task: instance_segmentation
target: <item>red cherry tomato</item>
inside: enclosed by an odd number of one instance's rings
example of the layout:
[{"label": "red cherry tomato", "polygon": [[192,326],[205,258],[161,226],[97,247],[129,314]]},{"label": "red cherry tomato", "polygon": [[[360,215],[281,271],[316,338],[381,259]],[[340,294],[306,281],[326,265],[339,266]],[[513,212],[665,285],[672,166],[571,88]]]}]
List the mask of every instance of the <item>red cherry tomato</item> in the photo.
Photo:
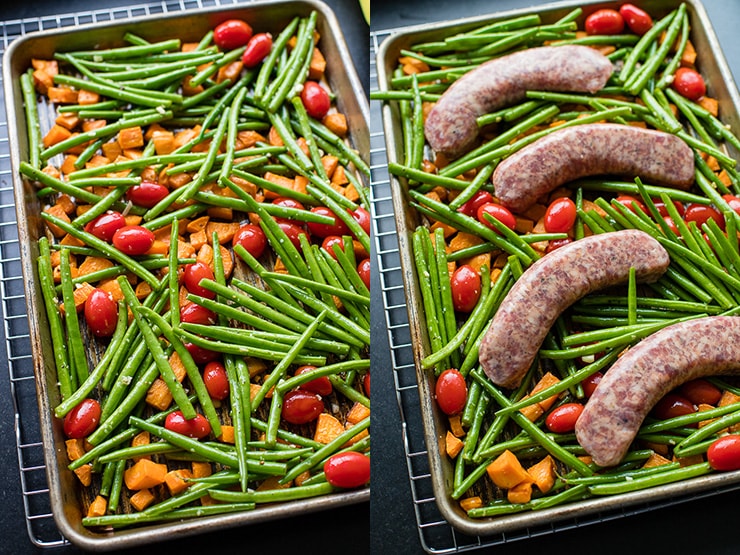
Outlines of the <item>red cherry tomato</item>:
[{"label": "red cherry tomato", "polygon": [[[331,394],[334,389],[330,380],[327,376],[321,376],[299,386],[300,391],[301,390],[312,392],[323,396],[327,396]],[[296,370],[294,375],[300,375],[315,370],[316,366],[305,365],[300,367]]]},{"label": "red cherry tomato", "polygon": [[663,218],[665,222],[674,234],[680,236],[680,231],[673,219],[669,216],[664,216]]},{"label": "red cherry tomato", "polygon": [[590,398],[603,377],[603,374],[600,372],[595,372],[581,382],[583,388],[584,394],[586,398]]},{"label": "red cherry tomato", "polygon": [[725,230],[725,223],[723,215],[717,210],[711,206],[699,204],[689,204],[686,208],[684,216],[684,220],[688,223],[694,221],[699,228],[711,218],[716,222],[721,229]]},{"label": "red cherry tomato", "polygon": [[95,430],[100,420],[101,412],[100,404],[94,399],[87,398],[82,401],[66,414],[63,421],[63,429],[66,436],[71,439],[76,439],[85,438]]},{"label": "red cherry tomato", "polygon": [[713,442],[707,450],[707,459],[710,465],[714,470],[721,471],[728,471],[740,469],[740,436],[734,434],[721,437]]},{"label": "red cherry tomato", "polygon": [[99,216],[88,223],[85,227],[85,231],[104,241],[109,242],[111,241],[116,231],[125,226],[126,224],[124,216],[118,212],[110,211]]},{"label": "red cherry tomato", "polygon": [[458,208],[458,212],[462,213],[470,217],[475,218],[477,217],[478,208],[484,204],[493,202],[493,196],[488,192],[479,190],[466,202]]},{"label": "red cherry tomato", "polygon": [[252,27],[243,20],[233,19],[223,22],[215,27],[213,38],[215,44],[220,48],[224,50],[232,50],[247,45],[252,36]]},{"label": "red cherry tomato", "polygon": [[341,236],[350,234],[349,229],[344,222],[340,219],[328,208],[324,206],[311,207],[310,211],[314,213],[333,218],[335,224],[324,224],[313,222],[307,222],[307,227],[311,234],[317,237],[324,238],[332,235]]},{"label": "red cherry tomato", "polygon": [[331,102],[328,92],[317,82],[308,80],[304,84],[300,96],[302,102],[309,116],[318,119],[322,119],[327,113],[330,108]]},{"label": "red cherry tomato", "polygon": [[572,242],[570,239],[556,239],[548,242],[546,249],[546,253],[549,253],[555,250]]},{"label": "red cherry tomato", "polygon": [[369,291],[370,289],[371,262],[369,258],[364,258],[358,265],[357,270],[360,277]]},{"label": "red cherry tomato", "polygon": [[675,72],[672,87],[681,95],[688,99],[695,101],[706,95],[706,85],[702,76],[696,71],[690,68],[682,67]]},{"label": "red cherry tomato", "polygon": [[143,181],[139,184],[133,186],[126,191],[126,199],[139,206],[150,208],[154,206],[166,197],[169,191],[164,185],[149,181]]},{"label": "red cherry tomato", "polygon": [[214,276],[213,272],[209,266],[203,262],[196,262],[191,264],[186,265],[184,269],[184,283],[189,292],[196,295],[210,299],[214,299],[216,294],[200,285],[201,280],[206,279],[214,280]]},{"label": "red cherry tomato", "polygon": [[327,480],[332,486],[342,488],[354,488],[362,486],[368,483],[370,479],[370,471],[371,467],[369,458],[363,454],[353,451],[348,451],[332,455],[324,464],[323,469]]},{"label": "red cherry tomato", "polygon": [[680,416],[694,413],[696,409],[691,401],[675,393],[668,393],[656,404],[652,411],[653,415],[658,419],[663,420]]},{"label": "red cherry tomato", "polygon": [[333,247],[336,243],[342,251],[344,248],[344,241],[342,237],[338,236],[328,236],[323,239],[322,243],[321,248],[331,255],[332,257],[336,259]]},{"label": "red cherry tomato", "polygon": [[624,20],[622,16],[618,11],[611,9],[601,9],[594,12],[587,17],[584,23],[584,28],[587,34],[592,35],[610,35],[623,33],[624,27]]},{"label": "red cherry tomato", "polygon": [[365,208],[361,207],[357,207],[354,211],[351,212],[353,218],[358,222],[365,232],[366,234],[370,235],[371,231],[371,217],[369,212]]},{"label": "red cherry tomato", "polygon": [[100,289],[96,288],[88,296],[84,304],[84,313],[86,322],[92,333],[97,337],[110,337],[113,333],[116,327],[118,316],[118,306],[116,302],[110,294]]},{"label": "red cherry tomato", "polygon": [[467,386],[465,379],[459,371],[455,369],[447,369],[441,373],[437,379],[435,387],[435,392],[437,403],[441,410],[448,415],[453,415],[462,411],[465,405],[467,394]]},{"label": "red cherry tomato", "polygon": [[187,342],[183,344],[190,354],[196,364],[205,364],[219,359],[220,355],[218,352],[210,350],[190,342]]},{"label": "red cherry tomato", "polygon": [[286,421],[292,424],[305,424],[317,419],[324,409],[324,404],[320,396],[312,392],[301,390],[288,391],[284,396],[282,411],[282,418]]},{"label": "red cherry tomato", "polygon": [[203,371],[203,380],[210,397],[217,400],[223,400],[229,396],[230,387],[228,377],[224,366],[221,362],[213,361],[206,364]]},{"label": "red cherry tomato", "polygon": [[363,388],[365,392],[365,394],[369,397],[371,394],[371,381],[370,372],[367,372],[364,377],[363,380]]},{"label": "red cherry tomato", "polygon": [[478,208],[477,215],[477,219],[482,223],[492,229],[495,229],[492,223],[491,225],[484,216],[486,214],[494,218],[502,223],[510,229],[514,229],[516,225],[516,219],[512,213],[502,205],[494,203],[485,203]]},{"label": "red cherry tomato", "polygon": [[216,323],[217,317],[215,313],[209,309],[195,303],[190,303],[180,308],[180,318],[181,322],[194,324],[207,325],[212,325]]},{"label": "red cherry tomato", "polygon": [[[305,210],[305,206],[300,202],[292,198],[288,197],[278,197],[273,200],[272,203],[274,205],[301,210]],[[275,221],[282,221],[294,224],[300,226],[303,224],[297,220],[286,218],[275,217]]]},{"label": "red cherry tomato", "polygon": [[306,231],[301,227],[297,225],[286,222],[280,221],[279,220],[278,225],[283,231],[291,242],[297,249],[301,250],[299,235],[306,235]]},{"label": "red cherry tomato", "polygon": [[631,210],[636,213],[636,208],[639,208],[643,213],[647,214],[648,210],[641,200],[638,199],[629,195],[618,195],[614,200],[619,203],[623,205]]},{"label": "red cherry tomato", "polygon": [[468,264],[459,266],[452,275],[450,284],[453,301],[453,305],[456,311],[463,312],[471,312],[476,305],[479,299],[481,291],[481,282],[480,275]]},{"label": "red cherry tomato", "polygon": [[547,416],[545,420],[546,427],[553,433],[567,433],[572,432],[575,428],[576,422],[584,409],[584,405],[575,402],[561,405],[552,410]]},{"label": "red cherry tomato", "polygon": [[577,214],[576,204],[569,198],[565,197],[561,197],[550,203],[545,213],[544,220],[544,224],[545,230],[549,233],[564,233],[570,230],[573,226],[576,220]]},{"label": "red cherry tomato", "polygon": [[245,224],[238,229],[232,240],[233,245],[240,245],[255,258],[259,258],[265,251],[267,244],[266,235],[260,226],[253,224]]},{"label": "red cherry tomato", "polygon": [[258,33],[250,38],[242,57],[242,63],[247,68],[253,68],[263,61],[271,51],[273,43],[271,34],[267,33]]},{"label": "red cherry tomato", "polygon": [[679,389],[681,394],[692,403],[696,405],[704,404],[715,405],[719,402],[722,396],[722,391],[712,383],[705,379],[698,378],[689,381],[681,385]]},{"label": "red cherry tomato", "polygon": [[[669,214],[664,203],[661,199],[653,199],[654,204],[659,213],[663,216],[669,216]],[[683,216],[685,212],[684,206],[681,202],[677,201],[673,201],[674,206],[679,215]]]},{"label": "red cherry tomato", "polygon": [[165,422],[165,429],[196,439],[201,439],[207,436],[211,433],[211,427],[206,417],[201,414],[197,413],[195,417],[191,419],[187,420],[179,409],[167,415]]},{"label": "red cherry tomato", "polygon": [[112,242],[115,247],[122,252],[128,255],[136,256],[145,254],[153,245],[155,238],[154,233],[148,229],[138,225],[127,225],[118,229],[114,234],[112,238]]},{"label": "red cherry tomato", "polygon": [[727,202],[730,208],[737,213],[740,214],[740,198],[733,195],[727,194],[723,195],[723,199]]},{"label": "red cherry tomato", "polygon": [[652,27],[653,23],[652,17],[646,12],[632,4],[627,3],[620,5],[619,12],[627,26],[632,32],[638,35],[643,35]]}]

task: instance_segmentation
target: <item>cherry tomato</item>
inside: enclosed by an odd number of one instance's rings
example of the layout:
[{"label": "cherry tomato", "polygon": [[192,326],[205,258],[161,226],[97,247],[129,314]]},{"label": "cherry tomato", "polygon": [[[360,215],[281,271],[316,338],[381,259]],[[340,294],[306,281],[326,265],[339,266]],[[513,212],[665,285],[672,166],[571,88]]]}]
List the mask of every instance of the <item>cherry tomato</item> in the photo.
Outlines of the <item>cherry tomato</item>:
[{"label": "cherry tomato", "polygon": [[86,322],[92,333],[97,337],[110,337],[113,333],[116,327],[118,316],[118,306],[116,302],[110,294],[96,287],[88,296],[84,304],[84,313]]},{"label": "cherry tomato", "polygon": [[180,308],[180,318],[181,322],[194,324],[207,325],[212,325],[216,323],[217,319],[217,315],[209,309],[195,303],[190,303]]},{"label": "cherry tomato", "polygon": [[705,379],[698,378],[689,381],[681,385],[679,389],[682,395],[691,402],[696,405],[704,404],[715,405],[719,402],[722,396],[722,391],[712,383]]},{"label": "cherry tomato", "polygon": [[85,438],[95,430],[100,420],[101,412],[100,404],[95,399],[86,398],[65,415],[63,422],[63,429],[66,436],[71,439],[76,439]]},{"label": "cherry tomato", "polygon": [[544,220],[544,224],[545,230],[549,233],[564,233],[570,230],[576,221],[577,211],[575,203],[569,198],[565,197],[561,197],[550,203],[545,213]]},{"label": "cherry tomato", "polygon": [[553,433],[567,433],[572,432],[575,428],[576,422],[584,409],[584,405],[574,402],[561,405],[552,410],[547,416],[545,420],[546,427]]},{"label": "cherry tomato", "polygon": [[210,299],[214,299],[216,294],[200,285],[201,280],[206,279],[214,280],[214,276],[213,272],[209,266],[203,262],[196,262],[191,264],[186,265],[184,269],[184,283],[189,292],[195,295]]},{"label": "cherry tomato", "polygon": [[126,191],[126,199],[139,206],[150,208],[154,206],[166,197],[169,191],[164,185],[149,181],[143,181],[139,184],[131,187]]},{"label": "cherry tomato", "polygon": [[370,235],[371,231],[371,217],[369,212],[365,208],[361,207],[357,207],[354,211],[351,212],[353,218],[358,222],[365,232],[366,234]]},{"label": "cherry tomato", "polygon": [[311,207],[310,211],[314,213],[333,218],[335,224],[324,224],[313,222],[307,222],[307,227],[311,234],[317,237],[324,238],[333,235],[341,236],[346,235],[350,235],[349,229],[344,222],[340,219],[328,208],[324,206]]},{"label": "cherry tomato", "polygon": [[305,424],[317,419],[324,409],[324,404],[320,396],[312,392],[301,390],[288,391],[284,396],[282,411],[282,418],[286,421],[292,424]]},{"label": "cherry tomato", "polygon": [[680,236],[680,231],[674,221],[670,216],[664,216],[663,218],[665,222],[674,234]]},{"label": "cherry tomato", "polygon": [[271,51],[273,43],[271,34],[267,33],[259,33],[252,36],[246,46],[246,48],[242,57],[242,63],[247,68],[253,68],[263,61]]},{"label": "cherry tomato", "polygon": [[336,259],[333,246],[335,245],[339,245],[339,248],[343,250],[344,248],[344,241],[342,237],[338,236],[328,236],[323,239],[322,243],[321,248],[331,255],[332,257]]},{"label": "cherry tomato", "polygon": [[366,287],[370,290],[370,282],[371,266],[371,262],[369,258],[364,258],[358,265],[357,270],[359,275]]},{"label": "cherry tomato", "polygon": [[330,108],[331,102],[328,92],[317,82],[308,80],[304,84],[300,96],[302,102],[309,116],[318,119],[322,119],[327,113]]},{"label": "cherry tomato", "polygon": [[461,266],[456,269],[451,278],[451,291],[455,310],[461,312],[471,312],[476,305],[479,299],[481,291],[481,282],[480,275],[471,266],[466,264]]},{"label": "cherry tomato", "polygon": [[199,413],[192,419],[186,419],[180,410],[176,410],[166,416],[164,427],[168,430],[196,439],[201,439],[207,436],[211,433],[211,427],[206,417]]},{"label": "cherry tomato", "polygon": [[629,195],[618,195],[614,200],[620,203],[631,210],[636,213],[636,208],[639,208],[643,213],[647,214],[648,210],[641,200],[638,199]]},{"label": "cherry tomato", "polygon": [[740,469],[740,436],[733,434],[721,437],[713,442],[709,447],[707,451],[707,459],[710,465],[714,470],[721,471],[728,471]]},{"label": "cherry tomato", "polygon": [[737,213],[740,214],[740,197],[735,196],[733,195],[727,194],[723,195],[723,199],[727,202],[730,208]]},{"label": "cherry tomato", "polygon": [[550,253],[555,250],[572,242],[571,239],[557,239],[549,241],[546,249],[546,253]]},{"label": "cherry tomato", "polygon": [[479,190],[469,200],[459,207],[457,211],[473,218],[477,217],[478,208],[484,204],[493,202],[493,196],[488,192]]},{"label": "cherry tomato", "polygon": [[711,218],[716,222],[721,229],[725,230],[725,223],[723,215],[717,210],[711,206],[699,204],[689,204],[686,208],[684,216],[684,219],[687,223],[693,221],[699,228]]},{"label": "cherry tomato", "polygon": [[643,35],[652,27],[653,23],[652,17],[646,12],[632,4],[627,3],[620,5],[619,12],[627,26],[632,32],[638,35]]},{"label": "cherry tomato", "polygon": [[465,405],[467,394],[467,387],[465,379],[457,369],[447,369],[441,373],[437,379],[435,387],[435,394],[438,405],[443,412],[448,415],[453,415],[462,411]]},{"label": "cherry tomato", "polygon": [[112,242],[115,247],[122,252],[128,255],[136,256],[145,254],[153,245],[155,238],[154,233],[148,229],[138,225],[127,225],[118,229],[114,234],[112,238]]},{"label": "cherry tomato", "polygon": [[327,480],[332,486],[342,488],[354,488],[362,486],[368,483],[370,479],[370,473],[371,467],[369,458],[361,453],[353,451],[348,451],[332,455],[324,464],[323,469]]},{"label": "cherry tomato", "polygon": [[210,350],[190,342],[185,342],[184,345],[190,354],[196,364],[205,364],[219,359],[220,355],[218,352]]},{"label": "cherry tomato", "polygon": [[493,224],[490,224],[484,216],[486,214],[498,220],[510,229],[514,229],[516,225],[516,219],[512,213],[508,209],[501,205],[496,203],[485,203],[478,208],[477,215],[477,219],[482,223],[490,228],[495,230]]},{"label": "cherry tomato", "polygon": [[[288,197],[278,197],[273,200],[272,203],[274,205],[301,210],[305,210],[305,206],[300,202],[292,198]],[[287,218],[283,218],[275,217],[275,221],[282,221],[290,223],[296,225],[301,226],[302,222],[295,220]]]},{"label": "cherry tomato", "polygon": [[104,241],[109,242],[111,241],[116,231],[125,226],[126,224],[124,216],[118,212],[109,211],[99,216],[88,223],[85,227],[85,231]]},{"label": "cherry tomato", "polygon": [[581,383],[586,398],[590,398],[603,377],[603,374],[600,372],[595,372],[595,373],[584,379]]},{"label": "cherry tomato", "polygon": [[652,411],[655,417],[662,420],[693,413],[697,410],[691,401],[675,393],[668,393],[656,404]]},{"label": "cherry tomato", "polygon": [[706,85],[702,76],[697,71],[685,67],[681,67],[675,72],[673,81],[671,86],[681,95],[688,99],[695,101],[706,95]]},{"label": "cherry tomato", "polygon": [[301,227],[297,225],[286,222],[280,221],[279,220],[278,225],[284,232],[288,238],[295,247],[300,250],[301,249],[299,235],[306,235],[306,231]]},{"label": "cherry tomato", "polygon": [[223,22],[215,27],[213,38],[215,44],[220,48],[224,50],[232,50],[247,45],[251,38],[253,32],[251,26],[242,20],[232,19]]},{"label": "cherry tomato", "polygon": [[267,241],[265,233],[259,225],[251,224],[245,224],[238,229],[232,240],[233,245],[240,245],[255,258],[259,258],[264,252],[267,245]]},{"label": "cherry tomato", "polygon": [[587,34],[592,35],[610,35],[623,33],[624,27],[624,21],[623,17],[618,11],[611,9],[599,9],[591,14],[585,19],[584,28]]},{"label": "cherry tomato", "polygon": [[[327,396],[331,394],[334,389],[330,380],[327,376],[321,376],[299,386],[300,391],[301,390],[312,392],[323,396]],[[295,370],[294,375],[300,375],[315,370],[316,366],[304,365]]]},{"label": "cherry tomato", "polygon": [[218,361],[211,361],[204,366],[203,375],[203,381],[210,397],[217,400],[223,400],[229,396],[230,386],[226,371],[224,365]]},{"label": "cherry tomato", "polygon": [[[661,199],[653,199],[653,203],[660,214],[665,217],[670,215],[669,214],[664,203]],[[673,201],[674,206],[679,215],[683,216],[685,212],[684,206],[681,202],[677,201]]]},{"label": "cherry tomato", "polygon": [[363,388],[365,392],[365,394],[369,397],[371,394],[371,381],[370,372],[367,372],[364,377],[363,380]]}]

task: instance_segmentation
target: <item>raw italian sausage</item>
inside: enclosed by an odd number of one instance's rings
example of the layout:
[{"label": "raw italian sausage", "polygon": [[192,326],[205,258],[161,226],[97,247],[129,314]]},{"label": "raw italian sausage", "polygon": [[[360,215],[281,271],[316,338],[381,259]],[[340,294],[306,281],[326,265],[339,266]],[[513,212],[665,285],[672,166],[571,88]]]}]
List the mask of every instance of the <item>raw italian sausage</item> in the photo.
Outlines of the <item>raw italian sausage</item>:
[{"label": "raw italian sausage", "polygon": [[509,388],[518,386],[532,363],[549,330],[563,310],[588,293],[608,286],[628,282],[630,267],[634,267],[637,279],[642,282],[655,281],[665,272],[670,262],[668,253],[657,241],[642,231],[628,229],[619,231],[589,236],[554,250],[530,266],[516,282],[502,302],[480,344],[479,361],[488,377],[498,385]]},{"label": "raw italian sausage", "polygon": [[432,109],[425,123],[425,135],[432,148],[451,157],[456,157],[468,150],[478,138],[478,128],[476,118],[489,112],[524,99],[526,90],[569,91],[594,93],[604,87],[613,70],[611,62],[599,52],[589,47],[577,45],[563,45],[532,48],[494,59],[465,74],[448,88]]},{"label": "raw italian sausage", "polygon": [[632,179],[640,177],[652,183],[687,189],[694,183],[694,153],[686,143],[676,136],[668,133],[625,125],[606,124],[588,124],[557,130],[541,138],[505,159],[497,166],[492,178],[496,194],[502,204],[514,212],[522,212],[537,201],[539,197],[574,179],[597,175],[621,175]]},{"label": "raw italian sausage", "polygon": [[599,466],[611,466],[620,462],[634,439],[645,417],[656,403],[668,392],[684,382],[703,376],[740,373],[740,318],[729,316],[712,316],[678,323],[652,334],[630,349],[607,371],[591,397],[576,424],[576,438]]}]

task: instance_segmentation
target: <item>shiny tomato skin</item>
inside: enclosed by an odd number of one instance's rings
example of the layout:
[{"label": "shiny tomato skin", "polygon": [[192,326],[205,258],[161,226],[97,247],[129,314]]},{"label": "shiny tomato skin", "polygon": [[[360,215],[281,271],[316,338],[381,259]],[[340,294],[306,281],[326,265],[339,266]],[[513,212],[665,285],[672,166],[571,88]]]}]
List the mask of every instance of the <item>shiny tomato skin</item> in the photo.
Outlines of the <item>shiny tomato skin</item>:
[{"label": "shiny tomato skin", "polygon": [[368,483],[370,479],[370,471],[371,467],[369,458],[361,453],[353,451],[347,451],[332,455],[324,464],[323,469],[327,480],[332,486],[347,489],[359,487]]},{"label": "shiny tomato skin", "polygon": [[557,239],[549,241],[546,249],[546,253],[548,254],[559,248],[564,246],[572,242],[572,239]]},{"label": "shiny tomato skin", "polygon": [[277,221],[278,225],[283,231],[287,236],[290,241],[297,249],[301,250],[299,235],[306,235],[306,231],[301,227],[297,225],[282,221]]},{"label": "shiny tomato skin", "polygon": [[740,469],[740,436],[733,434],[721,437],[714,441],[707,450],[707,460],[713,469],[719,471],[728,471]]},{"label": "shiny tomato skin", "polygon": [[267,246],[267,238],[261,226],[249,223],[240,227],[235,234],[232,240],[233,245],[240,245],[255,258],[259,258],[264,252]]},{"label": "shiny tomato skin", "polygon": [[199,413],[192,419],[187,420],[179,409],[167,415],[164,427],[168,430],[196,439],[201,439],[207,437],[211,432],[211,427],[206,417]]},{"label": "shiny tomato skin", "polygon": [[[272,202],[273,206],[274,205],[280,206],[288,208],[293,208],[299,210],[305,210],[305,206],[299,201],[289,197],[276,197]],[[291,223],[300,227],[303,224],[300,221],[287,218],[274,217],[276,221],[282,221],[286,222]]]},{"label": "shiny tomato skin", "polygon": [[480,297],[481,289],[481,282],[480,275],[471,266],[466,264],[457,268],[453,274],[450,282],[453,304],[456,311],[463,312],[471,312],[475,307]]},{"label": "shiny tomato skin", "polygon": [[730,194],[725,194],[727,195],[723,195],[723,199],[727,202],[730,208],[737,213],[740,214],[740,197],[735,196]]},{"label": "shiny tomato skin", "polygon": [[363,380],[363,389],[368,397],[371,395],[371,376],[370,372],[367,372],[364,377]]},{"label": "shiny tomato skin", "polygon": [[653,415],[660,420],[664,420],[675,417],[694,413],[696,409],[691,401],[682,396],[675,393],[668,393],[656,404],[652,411]]},{"label": "shiny tomato skin", "polygon": [[[334,389],[330,380],[327,376],[321,376],[299,386],[300,390],[308,391],[323,396],[327,396],[331,394]],[[316,366],[304,365],[295,370],[294,376],[300,375],[316,369]]]},{"label": "shiny tomato skin", "polygon": [[210,397],[216,400],[224,400],[229,396],[230,386],[225,367],[220,361],[211,361],[204,366],[203,375],[203,381]]},{"label": "shiny tomato skin", "polygon": [[321,247],[324,250],[334,258],[336,259],[336,257],[333,246],[337,244],[342,251],[344,247],[344,241],[342,237],[338,236],[328,236],[323,239]]},{"label": "shiny tomato skin", "polygon": [[126,224],[124,216],[120,212],[109,211],[95,218],[85,226],[85,231],[106,242],[111,242],[114,235],[119,229],[123,228]]},{"label": "shiny tomato skin", "polygon": [[337,217],[335,213],[325,206],[317,206],[311,208],[310,211],[314,213],[333,218],[335,224],[325,224],[314,222],[307,222],[308,229],[313,236],[323,238],[333,235],[339,236],[350,235],[349,229],[343,221]]},{"label": "shiny tomato skin", "polygon": [[479,207],[476,215],[478,220],[479,221],[488,227],[495,230],[492,224],[490,224],[484,216],[486,214],[498,220],[510,229],[514,229],[516,225],[516,219],[510,210],[499,204],[495,203],[485,203]]},{"label": "shiny tomato skin", "polygon": [[716,222],[721,229],[725,230],[725,222],[722,214],[712,206],[692,203],[687,206],[684,215],[684,219],[687,223],[693,221],[701,230],[701,226],[711,218]]},{"label": "shiny tomato skin", "polygon": [[690,68],[682,67],[675,72],[673,81],[671,86],[681,95],[690,100],[697,101],[706,94],[706,85],[702,76],[696,71]]},{"label": "shiny tomato skin", "polygon": [[203,262],[196,262],[185,266],[183,276],[185,286],[190,293],[209,299],[214,299],[217,295],[213,292],[200,285],[201,280],[206,279],[214,280],[214,275],[212,270],[208,265]]},{"label": "shiny tomato skin", "polygon": [[463,205],[459,207],[457,211],[473,218],[477,217],[478,208],[484,204],[493,202],[493,197],[490,192],[478,190],[468,201],[466,201]]},{"label": "shiny tomato skin", "polygon": [[273,43],[271,34],[267,33],[259,33],[252,36],[246,46],[246,48],[242,57],[242,63],[247,68],[253,68],[263,61],[271,51]]},{"label": "shiny tomato skin", "polygon": [[665,222],[669,228],[675,235],[680,236],[680,231],[673,219],[669,216],[664,216],[663,218]]},{"label": "shiny tomato skin", "polygon": [[359,275],[368,290],[370,290],[371,263],[370,258],[365,258],[358,263],[357,270]]},{"label": "shiny tomato skin", "polygon": [[307,423],[316,420],[324,410],[324,404],[320,396],[315,393],[298,389],[287,392],[284,396],[282,410],[282,418],[289,423],[298,425]]},{"label": "shiny tomato skin", "polygon": [[457,414],[463,410],[467,396],[467,385],[465,379],[457,369],[447,369],[441,373],[437,379],[435,386],[435,394],[438,405],[443,412],[450,416]]},{"label": "shiny tomato skin", "polygon": [[722,391],[708,380],[701,378],[697,378],[684,383],[679,388],[681,394],[692,403],[696,405],[704,404],[715,405],[719,402],[722,396]]},{"label": "shiny tomato skin", "polygon": [[300,96],[302,102],[309,116],[316,119],[321,119],[326,115],[329,110],[331,105],[331,101],[328,93],[320,84],[315,81],[308,80],[304,84]]},{"label": "shiny tomato skin", "polygon": [[624,31],[624,20],[621,14],[614,9],[600,9],[587,16],[584,23],[584,29],[588,35],[608,35],[619,34]]},{"label": "shiny tomato skin", "polygon": [[185,342],[184,345],[190,354],[196,364],[205,364],[220,359],[220,353],[213,351],[190,342]]},{"label": "shiny tomato skin", "polygon": [[590,398],[603,377],[603,373],[599,372],[595,372],[581,382],[582,387],[586,398]]},{"label": "shiny tomato skin", "polygon": [[154,233],[148,229],[138,225],[127,225],[118,229],[114,234],[112,238],[112,243],[117,249],[126,254],[132,256],[142,255],[149,251],[153,244],[155,239]]},{"label": "shiny tomato skin", "polygon": [[235,19],[231,19],[223,22],[215,27],[213,38],[215,44],[223,50],[232,50],[247,45],[252,36],[253,31],[250,25],[243,20]]},{"label": "shiny tomato skin", "polygon": [[63,427],[65,435],[71,439],[78,439],[85,438],[95,430],[100,420],[101,412],[100,404],[94,399],[86,398],[65,415],[63,422]]},{"label": "shiny tomato skin", "polygon": [[357,221],[368,236],[371,232],[371,216],[369,212],[363,207],[359,206],[355,210],[351,212],[353,219]]},{"label": "shiny tomato skin", "polygon": [[576,422],[584,409],[584,405],[575,402],[561,405],[553,409],[547,416],[545,420],[546,427],[553,433],[567,433],[572,432],[575,428]]},{"label": "shiny tomato skin", "polygon": [[647,32],[652,27],[653,23],[652,17],[648,13],[632,4],[626,3],[620,6],[619,12],[628,28],[634,33],[641,36]]},{"label": "shiny tomato skin", "polygon": [[642,201],[636,198],[629,195],[620,195],[613,199],[631,210],[636,213],[636,208],[639,208],[643,213],[647,214],[648,210]]},{"label": "shiny tomato skin", "polygon": [[85,301],[84,306],[84,313],[86,322],[92,333],[97,337],[109,337],[113,334],[117,324],[118,314],[118,305],[110,294],[96,287],[89,295]]},{"label": "shiny tomato skin", "polygon": [[[660,215],[665,217],[670,215],[669,214],[664,203],[661,199],[653,199],[653,202]],[[676,210],[679,215],[683,216],[685,212],[685,207],[681,202],[677,201],[673,201],[673,204]]]},{"label": "shiny tomato skin", "polygon": [[133,186],[126,191],[126,199],[139,206],[150,208],[154,206],[169,194],[169,190],[163,185],[149,181],[143,181],[139,184]]},{"label": "shiny tomato skin", "polygon": [[190,303],[180,308],[180,320],[185,323],[205,325],[212,325],[216,323],[217,319],[217,315],[209,309],[196,303]]},{"label": "shiny tomato skin", "polygon": [[545,230],[549,233],[564,233],[570,230],[575,223],[577,215],[577,211],[575,203],[569,198],[565,197],[561,197],[550,203],[546,210],[544,218],[544,224]]}]

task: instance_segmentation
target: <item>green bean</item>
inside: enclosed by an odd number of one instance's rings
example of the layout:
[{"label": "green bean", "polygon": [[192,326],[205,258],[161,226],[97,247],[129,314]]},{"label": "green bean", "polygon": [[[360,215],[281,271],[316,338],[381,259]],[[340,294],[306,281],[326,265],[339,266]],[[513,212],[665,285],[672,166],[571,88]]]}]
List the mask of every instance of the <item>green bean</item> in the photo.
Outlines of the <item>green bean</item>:
[{"label": "green bean", "polygon": [[76,385],[84,382],[89,374],[89,368],[81,333],[71,280],[71,270],[68,250],[62,249],[61,254],[60,268],[64,314],[64,318],[67,334],[67,344],[69,351],[69,362],[72,372],[72,383]]},{"label": "green bean", "polygon": [[686,479],[700,476],[711,472],[711,468],[708,463],[704,462],[690,466],[669,470],[660,474],[637,478],[623,482],[593,485],[588,487],[589,492],[594,495],[609,495],[625,493],[659,485],[667,484]]},{"label": "green bean", "polygon": [[265,92],[268,82],[270,76],[280,55],[284,50],[289,40],[295,32],[299,24],[300,18],[294,17],[286,27],[279,33],[274,42],[271,50],[267,57],[263,62],[256,80],[253,94],[256,101],[261,100]]},{"label": "green bean", "polygon": [[625,59],[623,66],[618,75],[617,80],[622,83],[626,83],[630,76],[634,74],[635,67],[647,49],[675,19],[678,12],[674,11],[665,16],[658,21],[643,35],[635,46]]},{"label": "green bean", "polygon": [[237,492],[219,489],[211,491],[211,497],[220,501],[245,503],[243,502],[266,503],[302,499],[329,494],[335,490],[329,483],[318,483],[320,484],[305,485],[282,489],[247,492]]},{"label": "green bean", "polygon": [[170,39],[162,41],[143,45],[112,48],[101,50],[79,51],[74,51],[74,56],[78,58],[99,61],[139,58],[167,51],[176,51],[180,49],[180,39]]},{"label": "green bean", "polygon": [[40,169],[41,135],[36,93],[33,80],[33,70],[30,69],[20,75],[21,90],[26,120],[26,127],[28,142],[28,162],[30,166],[36,169]]}]

